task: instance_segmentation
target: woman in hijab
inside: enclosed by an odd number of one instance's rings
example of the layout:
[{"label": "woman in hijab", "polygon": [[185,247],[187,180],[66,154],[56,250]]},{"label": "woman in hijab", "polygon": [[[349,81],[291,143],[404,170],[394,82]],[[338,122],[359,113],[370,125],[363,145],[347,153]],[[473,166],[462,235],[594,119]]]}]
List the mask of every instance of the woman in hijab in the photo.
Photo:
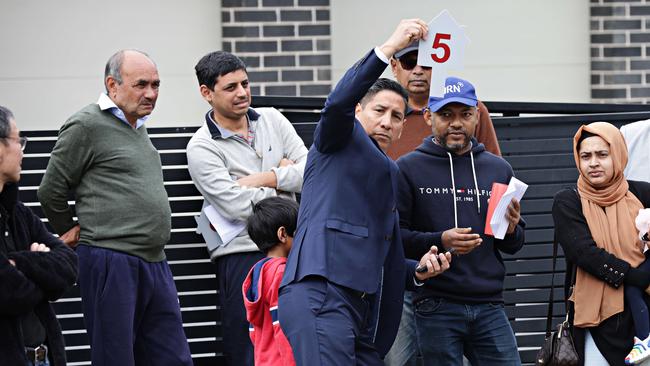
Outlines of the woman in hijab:
[{"label": "woman in hijab", "polygon": [[564,250],[567,265],[565,289],[568,293],[573,271],[576,270],[575,286],[570,298],[574,304],[573,321],[575,346],[584,365],[625,365],[625,359],[632,348],[635,333],[630,306],[624,299],[624,287],[644,291],[650,284],[650,272],[637,268],[645,259],[635,222],[639,209],[650,206],[650,184],[643,182],[627,181],[622,173],[627,163],[627,149],[622,135],[616,127],[606,122],[595,122],[580,128],[574,137],[574,157],[579,173],[576,189],[565,189],[556,194],[552,211],[555,227],[556,238]]}]

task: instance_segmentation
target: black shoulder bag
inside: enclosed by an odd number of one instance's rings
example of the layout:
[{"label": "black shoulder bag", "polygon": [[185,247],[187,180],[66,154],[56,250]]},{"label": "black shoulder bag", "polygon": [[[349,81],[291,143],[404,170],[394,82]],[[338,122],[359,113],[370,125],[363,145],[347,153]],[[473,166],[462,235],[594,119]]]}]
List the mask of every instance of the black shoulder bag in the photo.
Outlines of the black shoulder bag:
[{"label": "black shoulder bag", "polygon": [[[569,322],[570,307],[571,302],[565,299],[566,318],[563,323],[557,325],[557,330],[551,332],[553,313],[553,304],[554,282],[558,245],[557,239],[554,236],[553,251],[553,267],[551,286],[549,298],[545,339],[543,344],[536,357],[536,366],[576,366],[579,362],[579,358],[574,345],[571,332],[571,325]],[[577,268],[575,265],[572,272],[571,287],[571,293],[575,284],[575,277]]]}]

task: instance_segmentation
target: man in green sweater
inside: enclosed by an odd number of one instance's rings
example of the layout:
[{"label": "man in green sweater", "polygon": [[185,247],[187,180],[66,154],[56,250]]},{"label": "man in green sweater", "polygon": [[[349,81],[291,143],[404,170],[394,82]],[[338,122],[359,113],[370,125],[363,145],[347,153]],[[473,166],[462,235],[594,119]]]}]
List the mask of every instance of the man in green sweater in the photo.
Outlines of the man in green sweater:
[{"label": "man in green sweater", "polygon": [[[177,293],[169,266],[165,259],[164,247],[170,238],[171,212],[163,182],[160,157],[150,140],[143,123],[154,108],[160,83],[156,65],[146,54],[135,50],[121,50],[108,59],[105,71],[106,93],[100,95],[98,102],[85,107],[68,119],[61,128],[38,194],[42,207],[52,226],[66,244],[76,248],[79,259],[79,280],[84,318],[90,340],[92,364],[96,366],[165,365],[192,365],[191,355],[183,329]],[[75,193],[77,224],[73,220],[74,213],[67,201],[70,191]]]}]

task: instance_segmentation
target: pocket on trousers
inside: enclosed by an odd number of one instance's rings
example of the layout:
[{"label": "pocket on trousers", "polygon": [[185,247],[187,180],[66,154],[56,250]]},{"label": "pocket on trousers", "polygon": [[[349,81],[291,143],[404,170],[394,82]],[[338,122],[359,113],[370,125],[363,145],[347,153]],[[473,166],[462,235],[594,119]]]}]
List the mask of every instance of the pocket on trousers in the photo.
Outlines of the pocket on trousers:
[{"label": "pocket on trousers", "polygon": [[99,294],[98,298],[101,302],[104,298],[105,299],[108,288],[113,285],[108,283],[111,281],[111,271],[116,270],[112,267],[113,257],[113,253],[105,252],[100,260],[104,261],[103,273],[100,273],[98,277],[97,288],[98,286]]},{"label": "pocket on trousers", "polygon": [[329,291],[329,285],[327,281],[323,278],[316,276],[308,276],[299,283],[300,285],[305,286],[307,291],[301,292],[307,294],[307,303],[308,307],[312,312],[314,314],[319,314],[323,308],[326,302]]},{"label": "pocket on trousers", "polygon": [[425,315],[430,315],[438,311],[443,304],[444,300],[440,298],[425,298],[415,303],[415,312],[420,315],[427,316]]}]

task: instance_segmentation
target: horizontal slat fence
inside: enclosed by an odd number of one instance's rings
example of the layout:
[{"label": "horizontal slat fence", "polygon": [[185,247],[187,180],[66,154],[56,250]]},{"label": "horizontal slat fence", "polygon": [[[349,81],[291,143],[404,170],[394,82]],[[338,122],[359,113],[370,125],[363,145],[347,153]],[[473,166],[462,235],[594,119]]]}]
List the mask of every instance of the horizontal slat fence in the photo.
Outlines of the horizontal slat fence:
[{"label": "horizontal slat fence", "polygon": [[[564,104],[487,102],[491,112],[505,115],[510,117],[492,117],[504,157],[510,162],[518,178],[531,185],[522,202],[522,215],[527,222],[526,245],[517,255],[504,255],[507,272],[504,295],[507,314],[515,331],[522,359],[525,364],[533,364],[535,354],[543,339],[548,294],[550,289],[553,224],[550,212],[554,194],[562,188],[574,185],[577,175],[571,151],[571,138],[581,124],[601,120],[609,121],[618,125],[650,118],[650,108],[638,105],[621,106],[617,105]],[[178,290],[185,332],[188,338],[195,365],[218,365],[223,363],[220,329],[220,308],[217,303],[216,280],[202,237],[195,232],[196,224],[193,217],[200,212],[202,198],[192,183],[187,170],[185,147],[197,127],[149,128],[149,134],[161,157],[166,188],[172,210],[172,231],[170,243],[165,248]],[[56,131],[23,131],[29,138],[23,162],[20,198],[39,215],[43,217],[36,193],[56,139]],[[90,365],[90,349],[83,321],[78,288],[74,288],[54,305],[64,332],[69,365]],[[254,97],[255,106],[276,106],[288,117],[308,147],[312,143],[314,130],[324,98]],[[558,261],[555,290],[555,321],[562,319],[564,312],[562,286],[564,279],[564,257]],[[519,117],[520,113],[546,113],[559,115]]]}]

